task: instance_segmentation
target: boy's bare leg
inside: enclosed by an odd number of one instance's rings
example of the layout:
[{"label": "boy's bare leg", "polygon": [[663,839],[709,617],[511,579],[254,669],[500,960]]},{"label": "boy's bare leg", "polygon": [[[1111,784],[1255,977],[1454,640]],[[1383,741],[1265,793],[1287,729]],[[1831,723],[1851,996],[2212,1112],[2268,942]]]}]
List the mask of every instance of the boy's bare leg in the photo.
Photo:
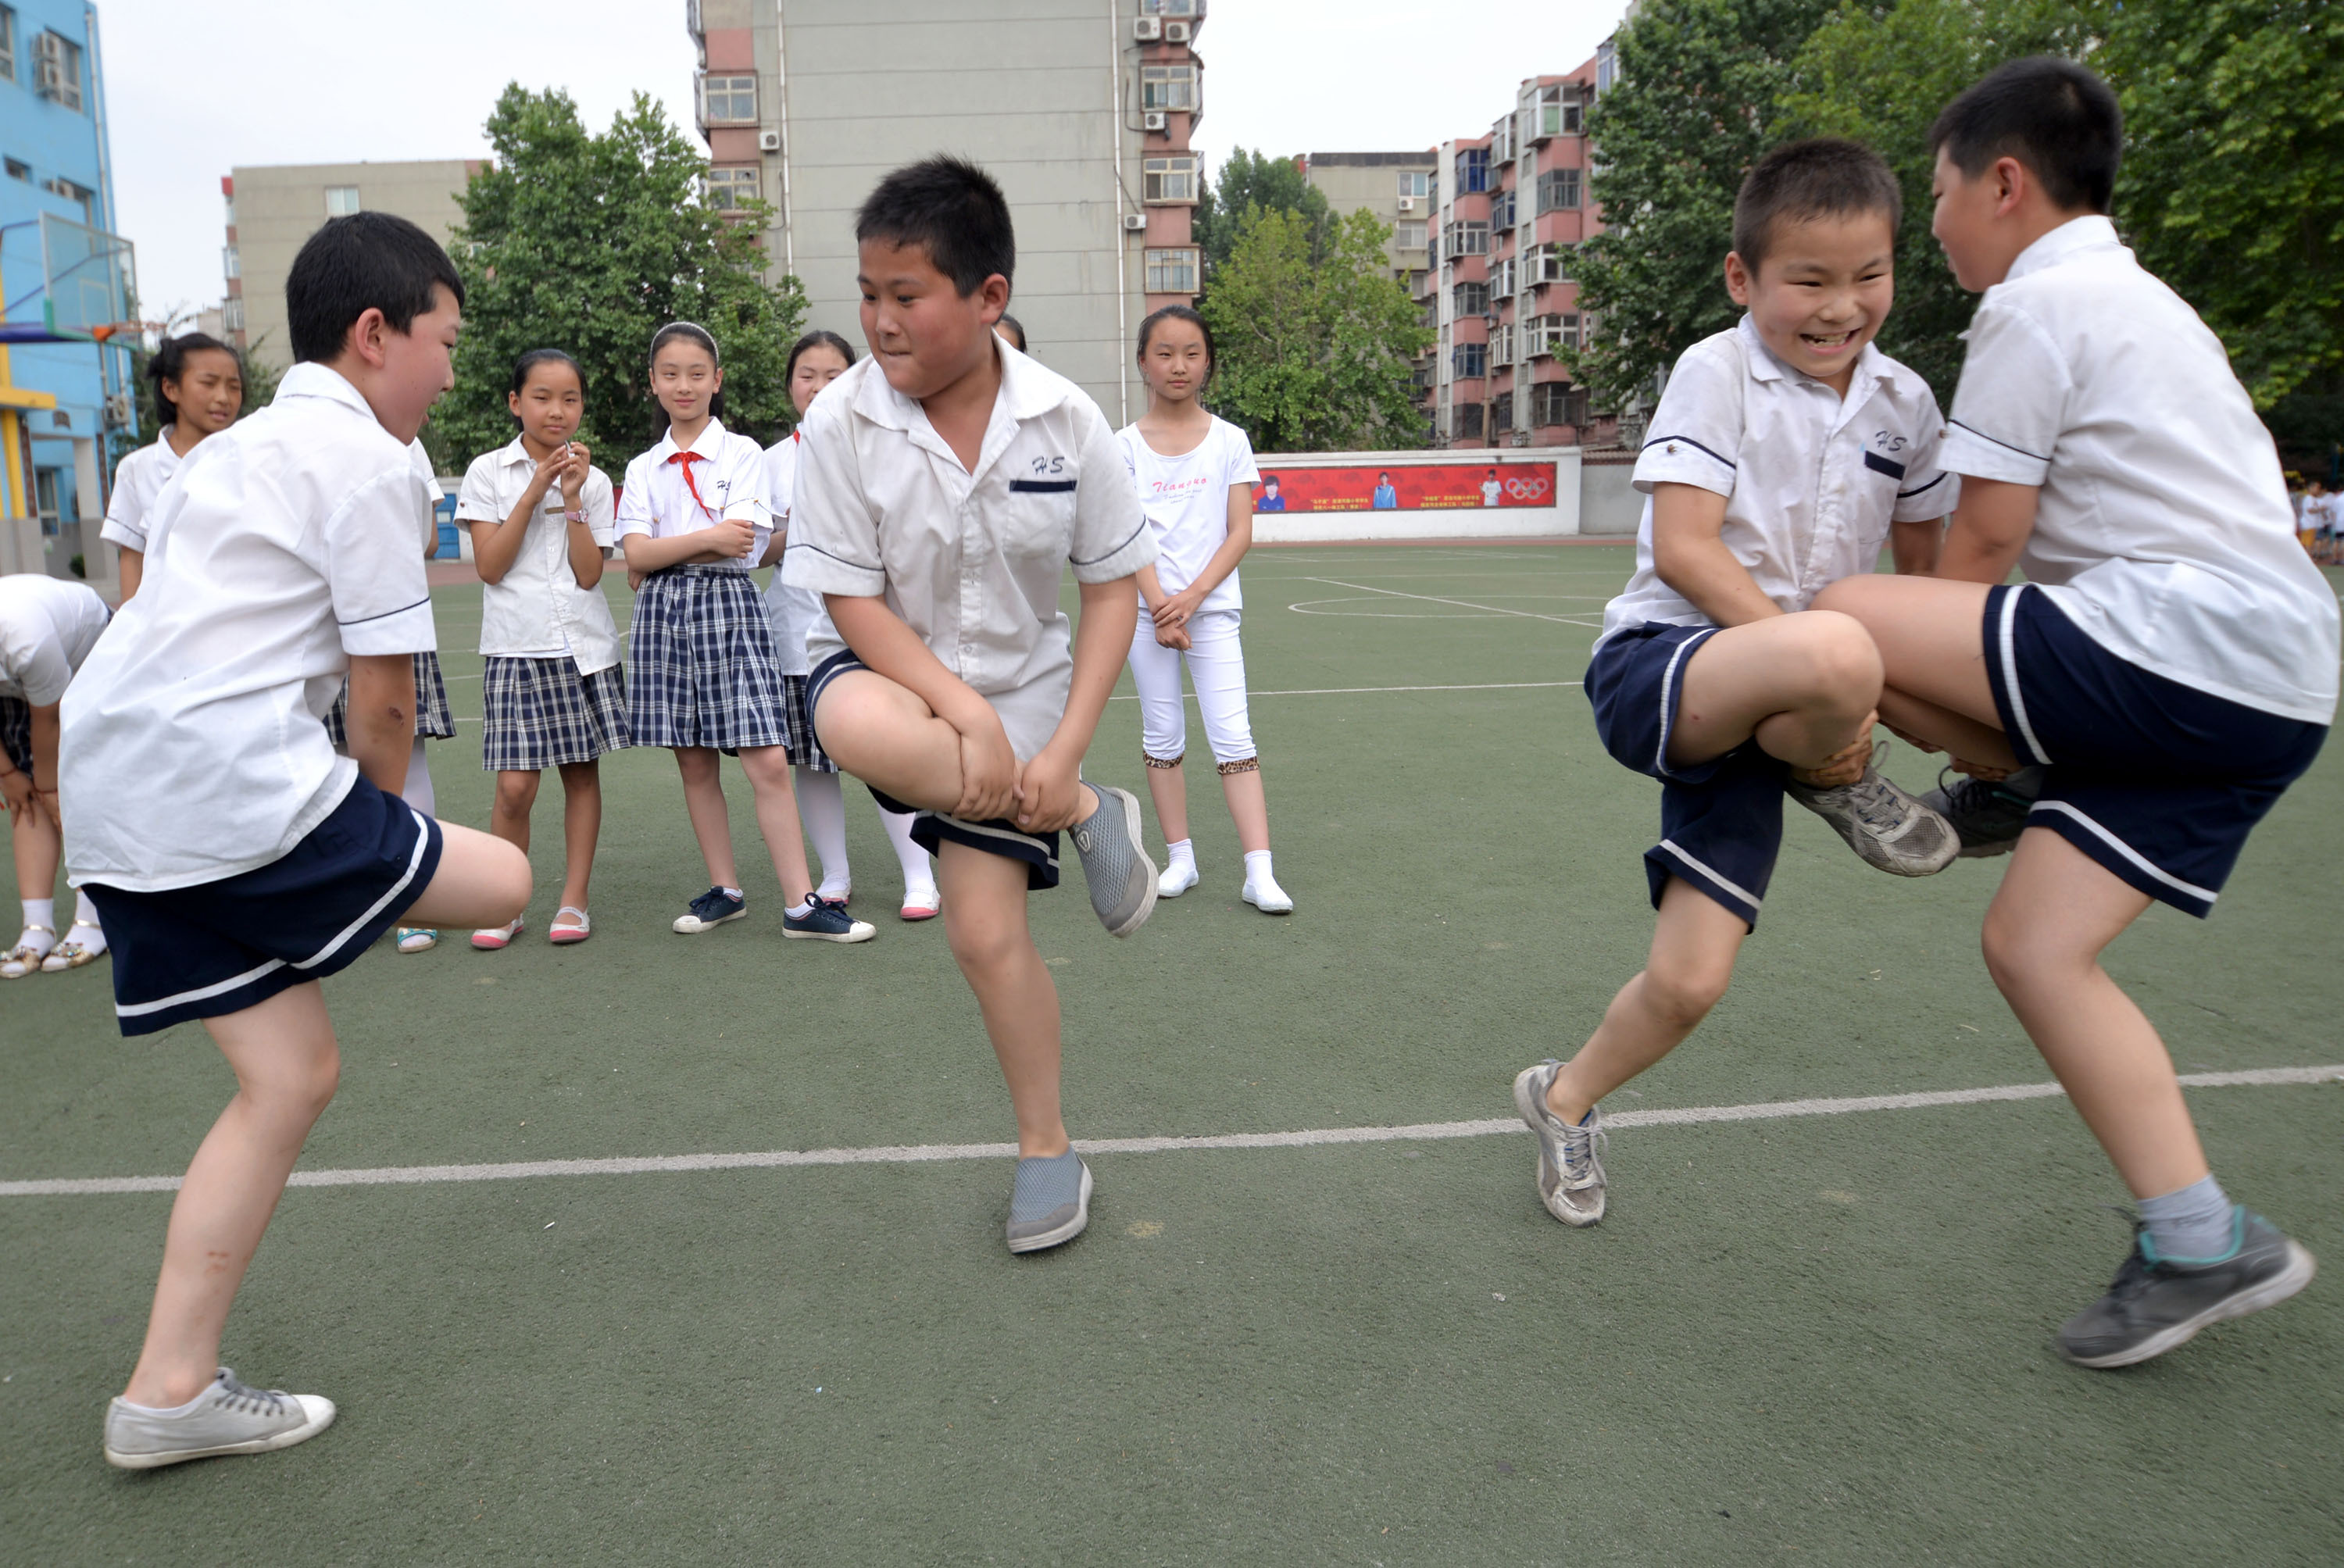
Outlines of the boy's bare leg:
[{"label": "boy's bare leg", "polygon": [[1599,1026],[1581,1052],[1558,1070],[1546,1096],[1547,1108],[1567,1123],[1578,1124],[1603,1097],[1650,1067],[1686,1037],[1723,996],[1748,928],[1742,916],[1678,878],[1664,885],[1647,966],[1618,992]]},{"label": "boy's bare leg", "polygon": [[527,853],[530,845],[530,817],[541,778],[538,771],[501,770],[496,774],[490,833]]},{"label": "boy's bare leg", "polygon": [[[1159,828],[1167,844],[1182,842],[1190,836],[1186,801],[1185,769],[1181,764],[1168,768],[1148,765],[1145,769],[1150,797],[1157,815]],[[1232,799],[1233,817],[1237,809]]]},{"label": "boy's bare leg", "polygon": [[[1864,628],[1846,615],[1808,612],[1762,620],[1720,631],[1696,646],[1680,672],[1681,692],[1667,760],[1682,766],[1713,760],[1754,737],[1763,750],[1797,770],[1815,770],[1866,740],[1882,692],[1882,659]],[[1862,773],[1860,756],[1853,773],[1814,782],[1848,783]]]},{"label": "boy's bare leg", "polygon": [[938,866],[947,937],[956,961],[975,996],[1014,1104],[1021,1158],[1061,1157],[1070,1146],[1060,1107],[1060,1008],[1055,984],[1030,936],[1026,919],[1027,868],[1024,863],[948,841],[941,845]]},{"label": "boy's bare leg", "polygon": [[673,751],[682,778],[688,813],[712,885],[720,887],[742,887],[734,859],[728,812],[721,786],[719,753],[711,747],[677,747]]},{"label": "boy's bare leg", "polygon": [[441,822],[442,847],[439,864],[430,883],[401,918],[409,924],[455,928],[485,928],[507,925],[525,909],[532,892],[532,873],[528,856],[507,841],[478,830]]},{"label": "boy's bare leg", "polygon": [[823,690],[813,719],[822,747],[844,770],[906,805],[949,812],[962,798],[962,738],[950,723],[936,715],[922,698],[899,683],[870,670],[853,670],[836,677]]},{"label": "boy's bare leg", "polygon": [[1824,589],[1814,605],[1846,615],[1863,625],[1880,652],[1884,672],[1880,716],[1892,729],[1965,761],[2006,769],[2019,765],[2005,734],[1985,672],[1982,630],[1988,585],[1930,578],[1874,574],[1844,579]]},{"label": "boy's bare leg", "polygon": [[2209,1170],[2169,1055],[2151,1023],[2099,965],[2103,949],[2143,913],[2151,902],[2048,828],[2026,830],[1985,919],[1982,942],[1988,972],[2137,1199],[2175,1192],[2205,1178]]},{"label": "boy's bare leg", "polygon": [[597,762],[591,761],[558,764],[564,793],[565,879],[561,897],[562,905],[582,910],[588,907],[589,888],[603,807]]},{"label": "boy's bare leg", "polygon": [[755,813],[787,903],[793,909],[807,901],[813,888],[790,765],[783,746],[743,747],[739,757],[753,788]]}]

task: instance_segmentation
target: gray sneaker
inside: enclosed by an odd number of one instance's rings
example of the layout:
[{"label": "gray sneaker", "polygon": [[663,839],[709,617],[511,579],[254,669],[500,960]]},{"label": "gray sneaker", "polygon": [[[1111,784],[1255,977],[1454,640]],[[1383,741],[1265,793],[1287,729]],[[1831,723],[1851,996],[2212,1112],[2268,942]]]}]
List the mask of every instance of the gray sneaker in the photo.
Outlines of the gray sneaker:
[{"label": "gray sneaker", "polygon": [[1959,853],[1962,842],[1945,817],[1880,774],[1875,764],[1889,748],[1882,744],[1858,781],[1848,785],[1820,787],[1784,781],[1789,796],[1824,818],[1868,865],[1904,877],[1929,875],[1944,869]]},{"label": "gray sneaker", "polygon": [[1007,1247],[1013,1254],[1050,1249],[1073,1239],[1086,1228],[1093,1179],[1086,1163],[1071,1149],[1058,1157],[1020,1158],[1016,1168],[1010,1216],[1006,1228]]},{"label": "gray sneaker", "polygon": [[1604,1217],[1608,1185],[1599,1155],[1608,1140],[1602,1130],[1600,1108],[1591,1109],[1582,1126],[1567,1124],[1548,1108],[1546,1098],[1561,1063],[1551,1058],[1521,1072],[1514,1082],[1514,1099],[1519,1114],[1538,1138],[1537,1185],[1541,1202],[1553,1218],[1578,1228],[1592,1227]]},{"label": "gray sneaker", "polygon": [[1145,852],[1141,838],[1141,819],[1137,797],[1120,788],[1086,784],[1098,799],[1097,810],[1070,828],[1071,838],[1082,863],[1094,909],[1109,933],[1117,937],[1128,936],[1148,919],[1158,895],[1158,870]]},{"label": "gray sneaker", "polygon": [[189,1405],[164,1412],[133,1407],[118,1396],[110,1402],[104,1428],[104,1453],[109,1464],[125,1469],[154,1468],[205,1457],[265,1452],[298,1444],[325,1430],[336,1419],[336,1405],[322,1396],[254,1390],[241,1383],[230,1369],[220,1368],[213,1382]]},{"label": "gray sneaker", "polygon": [[2230,1256],[2218,1261],[2184,1263],[2157,1257],[2146,1227],[2137,1224],[2136,1244],[2105,1296],[2062,1326],[2057,1335],[2058,1351],[2069,1361],[2086,1368],[2109,1369],[2142,1362],[2181,1345],[2208,1325],[2271,1307],[2305,1289],[2317,1270],[2313,1255],[2262,1218],[2239,1209],[2234,1212],[2238,1244]]},{"label": "gray sneaker", "polygon": [[1987,858],[2011,852],[2023,832],[2046,771],[2037,765],[2019,769],[2004,781],[1989,782],[1947,772],[1941,774],[1939,786],[1919,798],[1923,804],[1945,816],[1960,840],[1959,858]]}]

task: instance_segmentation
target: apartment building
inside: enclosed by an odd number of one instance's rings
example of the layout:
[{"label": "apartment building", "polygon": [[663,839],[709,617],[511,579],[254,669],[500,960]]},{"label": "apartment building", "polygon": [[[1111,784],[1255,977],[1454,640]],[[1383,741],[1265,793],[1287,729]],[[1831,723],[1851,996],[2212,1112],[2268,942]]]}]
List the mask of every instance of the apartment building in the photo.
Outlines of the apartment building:
[{"label": "apartment building", "polygon": [[718,200],[762,199],[774,209],[771,276],[796,275],[811,303],[810,323],[861,341],[853,215],[887,170],[942,151],[973,158],[1003,184],[1020,244],[1013,304],[1036,357],[1084,387],[1117,424],[1137,416],[1145,401],[1132,363],[1129,337],[1150,309],[1194,300],[1200,266],[1190,224],[1203,170],[1189,139],[1201,116],[1203,62],[1194,48],[1207,0],[1020,0],[1015,6],[914,0],[878,8],[863,0],[687,0],[687,23],[701,56],[696,106]]},{"label": "apartment building", "polygon": [[330,165],[238,167],[220,182],[226,217],[225,294],[220,318],[229,343],[280,369],[292,362],[283,286],[294,258],[307,239],[329,218],[366,210],[389,212],[415,222],[446,245],[462,219],[460,197],[480,160],[425,160]]},{"label": "apartment building", "polygon": [[1561,352],[1582,345],[1589,325],[1580,305],[1571,257],[1580,244],[1602,230],[1587,187],[1591,163],[1585,115],[1610,76],[1609,43],[1573,73],[1525,79],[1487,136],[1441,143],[1436,258],[1418,296],[1441,335],[1430,367],[1431,410],[1436,445],[1484,446],[1602,445],[1617,440],[1617,418],[1589,408],[1586,391],[1575,386]]},{"label": "apartment building", "polygon": [[1438,154],[1436,148],[1414,152],[1335,152],[1308,154],[1304,160],[1304,176],[1327,199],[1329,208],[1339,215],[1365,209],[1393,229],[1386,252],[1393,277],[1408,287],[1411,298],[1421,293],[1424,277],[1430,266],[1429,245]]}]

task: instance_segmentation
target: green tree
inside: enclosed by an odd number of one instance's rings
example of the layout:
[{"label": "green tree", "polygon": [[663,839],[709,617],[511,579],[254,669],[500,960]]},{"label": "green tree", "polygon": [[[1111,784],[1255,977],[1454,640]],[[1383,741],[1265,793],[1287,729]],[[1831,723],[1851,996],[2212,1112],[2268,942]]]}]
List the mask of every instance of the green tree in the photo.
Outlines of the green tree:
[{"label": "green tree", "polygon": [[1323,193],[1309,184],[1294,158],[1273,157],[1238,147],[1225,162],[1217,181],[1200,181],[1199,199],[1192,216],[1192,235],[1200,250],[1205,290],[1209,291],[1213,271],[1231,256],[1249,210],[1279,211],[1302,217],[1315,260],[1323,260],[1333,239],[1334,221]]},{"label": "green tree", "polygon": [[1774,126],[1779,138],[1833,135],[1861,141],[1881,152],[1896,170],[1905,210],[1897,245],[1895,305],[1878,339],[1882,349],[1926,378],[1942,402],[1949,402],[1962,364],[1962,339],[1977,298],[1959,288],[1932,233],[1934,156],[1926,132],[1945,103],[2002,62],[2028,55],[2059,54],[2079,58],[2090,43],[2096,8],[2065,0],[1903,0],[1887,5],[1854,0],[1822,22],[1800,52]]},{"label": "green tree", "polygon": [[1216,411],[1244,429],[1257,450],[1268,452],[1414,449],[1426,444],[1425,417],[1413,402],[1410,362],[1434,338],[1402,287],[1390,278],[1384,249],[1391,229],[1365,210],[1334,220],[1324,260],[1313,261],[1312,221],[1307,214],[1250,207],[1215,285],[1200,307],[1214,334],[1217,355],[1208,401]]},{"label": "green tree", "polygon": [[1590,191],[1601,208],[1606,232],[1578,248],[1581,309],[1601,318],[1587,347],[1572,357],[1574,371],[1600,407],[1620,407],[1648,390],[1685,347],[1738,319],[1722,280],[1733,196],[1747,168],[1779,138],[1776,104],[1793,80],[1792,61],[1831,7],[1827,0],[1652,0],[1617,35],[1621,81],[1600,99],[1590,116],[1590,136],[1602,160]]},{"label": "green tree", "polygon": [[768,285],[761,238],[771,210],[758,205],[734,218],[710,206],[701,187],[707,160],[648,96],[640,94],[602,135],[587,132],[570,96],[557,89],[533,94],[513,84],[503,92],[485,127],[495,158],[473,176],[462,198],[465,219],[452,249],[467,288],[466,329],[456,355],[456,385],[426,426],[425,441],[445,471],[512,438],[506,400],[512,362],[530,348],[557,347],[572,354],[585,373],[586,423],[582,432],[607,471],[656,440],[665,421],[648,389],[648,349],[652,332],[672,319],[697,320],[717,339],[725,373],[726,424],[765,441],[794,418],[782,378],[786,353],[805,316],[805,300],[794,278]]}]

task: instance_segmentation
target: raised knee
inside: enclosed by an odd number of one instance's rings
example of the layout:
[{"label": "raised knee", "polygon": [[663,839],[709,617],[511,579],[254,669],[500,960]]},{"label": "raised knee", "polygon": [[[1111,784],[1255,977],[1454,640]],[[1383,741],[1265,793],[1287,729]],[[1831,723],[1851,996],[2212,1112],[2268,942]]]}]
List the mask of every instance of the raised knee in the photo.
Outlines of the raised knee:
[{"label": "raised knee", "polygon": [[1700,1023],[1723,997],[1730,979],[1731,968],[1697,967],[1685,969],[1648,968],[1643,977],[1643,1000],[1647,1008],[1666,1026],[1687,1032]]},{"label": "raised knee", "polygon": [[1852,694],[1867,703],[1876,700],[1883,676],[1883,663],[1876,645],[1863,623],[1847,614],[1829,610],[1807,612],[1798,654],[1804,675],[1815,694],[1828,696]]}]

